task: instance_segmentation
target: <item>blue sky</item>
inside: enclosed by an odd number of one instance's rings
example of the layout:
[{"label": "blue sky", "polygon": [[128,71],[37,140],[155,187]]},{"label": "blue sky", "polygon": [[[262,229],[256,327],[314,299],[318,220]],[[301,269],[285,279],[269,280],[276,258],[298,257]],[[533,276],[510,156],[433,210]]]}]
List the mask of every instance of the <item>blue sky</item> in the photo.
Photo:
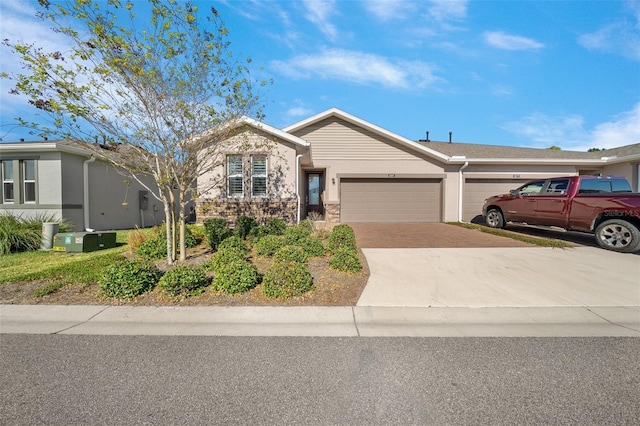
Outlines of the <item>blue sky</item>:
[{"label": "blue sky", "polygon": [[[608,148],[640,142],[640,1],[394,1],[193,1],[201,6],[215,5],[230,30],[231,49],[236,57],[252,57],[257,72],[274,82],[262,96],[267,105],[265,122],[280,129],[333,106],[410,139],[422,139],[429,130],[431,140],[447,140],[451,130],[454,142],[540,147],[558,146],[566,150],[585,150],[592,147]],[[0,38],[35,39],[47,46],[63,43],[33,19],[35,1],[5,0],[0,5]],[[32,113],[17,96],[7,95],[7,82],[2,82],[0,97],[0,135],[5,142],[32,138],[25,131],[11,128],[12,118]],[[16,69],[2,49],[2,69]]]}]

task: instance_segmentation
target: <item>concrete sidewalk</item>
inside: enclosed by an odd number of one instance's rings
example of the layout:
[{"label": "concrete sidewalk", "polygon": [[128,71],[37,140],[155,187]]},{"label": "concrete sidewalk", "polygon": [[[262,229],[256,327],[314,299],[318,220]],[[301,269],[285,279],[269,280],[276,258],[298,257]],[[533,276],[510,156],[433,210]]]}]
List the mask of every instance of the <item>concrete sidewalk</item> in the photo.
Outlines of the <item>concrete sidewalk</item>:
[{"label": "concrete sidewalk", "polygon": [[640,336],[640,307],[542,307],[474,308],[346,307],[172,307],[1,305],[0,310],[0,333],[47,334],[225,336],[334,336],[338,337],[411,336],[421,337],[438,336],[466,337],[471,336]]}]

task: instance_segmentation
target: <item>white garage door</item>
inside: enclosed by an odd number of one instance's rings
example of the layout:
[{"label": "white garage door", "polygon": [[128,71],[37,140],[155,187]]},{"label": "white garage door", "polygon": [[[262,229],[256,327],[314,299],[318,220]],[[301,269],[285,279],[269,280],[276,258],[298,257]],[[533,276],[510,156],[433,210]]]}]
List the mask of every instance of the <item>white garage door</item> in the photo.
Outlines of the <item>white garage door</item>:
[{"label": "white garage door", "polygon": [[482,207],[485,199],[491,196],[507,193],[512,189],[515,189],[532,179],[466,179],[463,191],[463,221],[470,221],[475,217],[482,214]]},{"label": "white garage door", "polygon": [[340,188],[340,222],[441,222],[442,179],[341,179]]}]

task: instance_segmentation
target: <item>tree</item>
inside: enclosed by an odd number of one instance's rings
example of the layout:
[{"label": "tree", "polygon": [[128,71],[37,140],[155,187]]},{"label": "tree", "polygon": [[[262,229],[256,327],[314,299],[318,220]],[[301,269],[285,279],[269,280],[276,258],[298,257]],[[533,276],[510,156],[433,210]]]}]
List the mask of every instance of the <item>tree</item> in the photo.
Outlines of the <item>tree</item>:
[{"label": "tree", "polygon": [[[190,2],[180,6],[175,0],[149,0],[145,3],[115,0],[62,0],[58,1],[38,0],[42,9],[37,16],[53,25],[53,30],[68,37],[72,46],[69,52],[48,52],[37,46],[9,40],[4,41],[20,59],[25,73],[11,75],[3,72],[1,76],[16,82],[12,93],[23,95],[41,114],[42,122],[19,121],[41,136],[54,136],[76,141],[142,184],[163,204],[166,220],[168,264],[176,260],[176,232],[179,228],[180,261],[185,259],[184,229],[186,199],[193,195],[198,177],[221,164],[226,141],[237,132],[237,127],[245,115],[261,119],[259,98],[255,92],[258,83],[250,78],[250,59],[240,62],[231,54],[227,28],[215,8],[202,12]],[[152,175],[158,189],[145,185],[143,177]],[[147,25],[142,24],[138,14],[149,17]]]},{"label": "tree", "polygon": [[605,150],[603,149],[597,148],[593,147],[595,148],[591,148],[586,152],[597,152]]},{"label": "tree", "polygon": [[561,147],[554,145],[553,145],[550,147],[546,149],[557,151],[560,151],[561,149]]}]

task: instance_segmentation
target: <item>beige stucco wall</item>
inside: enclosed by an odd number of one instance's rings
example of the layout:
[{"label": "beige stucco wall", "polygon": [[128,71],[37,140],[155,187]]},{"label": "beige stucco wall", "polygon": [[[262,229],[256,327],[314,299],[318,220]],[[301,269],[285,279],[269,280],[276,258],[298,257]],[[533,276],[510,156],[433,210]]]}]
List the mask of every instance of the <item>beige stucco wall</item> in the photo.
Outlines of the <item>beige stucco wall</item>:
[{"label": "beige stucco wall", "polygon": [[[268,155],[267,165],[268,169],[268,198],[284,199],[295,198],[296,182],[296,157],[298,153],[295,144],[279,139],[275,139],[266,134],[252,128],[235,136],[215,150],[219,152],[215,156],[215,160],[218,165],[205,173],[198,179],[198,198],[207,199],[217,199],[224,197],[226,189],[226,169],[225,159],[226,155],[242,155],[249,156],[253,154]],[[206,156],[203,152],[200,158],[204,160]],[[249,192],[245,189],[245,195]]]},{"label": "beige stucco wall", "polygon": [[621,163],[608,165],[602,168],[602,175],[619,176],[623,176],[631,183],[632,189],[636,192],[640,192],[638,177],[638,163],[624,162],[626,163]]},{"label": "beige stucco wall", "polygon": [[446,220],[454,220],[457,209],[457,194],[458,170],[460,166],[443,163],[426,154],[340,119],[332,117],[300,130],[293,134],[304,139],[311,144],[311,164],[304,164],[304,169],[325,170],[325,204],[340,204],[340,178],[368,177],[383,178],[438,178],[443,180],[442,190],[443,198],[442,202],[443,208],[442,217]]}]

